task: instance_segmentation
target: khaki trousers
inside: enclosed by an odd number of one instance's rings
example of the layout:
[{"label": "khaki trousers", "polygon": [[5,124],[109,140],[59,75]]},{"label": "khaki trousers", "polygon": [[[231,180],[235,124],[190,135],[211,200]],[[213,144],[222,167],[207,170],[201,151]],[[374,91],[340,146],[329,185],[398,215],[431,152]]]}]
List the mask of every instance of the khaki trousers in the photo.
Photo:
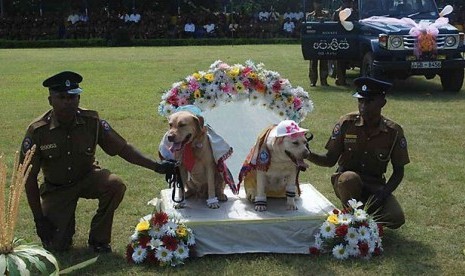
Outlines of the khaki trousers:
[{"label": "khaki trousers", "polygon": [[[362,202],[365,204],[373,194],[372,192],[382,187],[384,185],[377,183],[363,183],[362,178],[356,173],[351,171],[347,171],[342,173],[335,173],[331,179],[336,196],[340,199],[341,203],[346,207],[348,200],[353,198]],[[380,210],[375,215],[379,217],[378,221],[383,223],[386,227],[394,229],[398,228],[405,223],[404,213],[400,205],[394,195],[391,194],[383,203]],[[372,208],[367,211],[372,214],[377,210],[371,210]]]},{"label": "khaki trousers", "polygon": [[98,208],[91,222],[89,236],[89,243],[111,243],[111,233],[114,213],[124,196],[126,187],[120,178],[108,170],[95,167],[85,178],[78,182],[68,186],[55,185],[45,182],[41,187],[42,210],[44,214],[57,228],[51,244],[51,248],[57,250],[65,250],[71,245],[73,236],[75,232],[75,214],[77,203],[79,198],[94,199],[98,199]]}]

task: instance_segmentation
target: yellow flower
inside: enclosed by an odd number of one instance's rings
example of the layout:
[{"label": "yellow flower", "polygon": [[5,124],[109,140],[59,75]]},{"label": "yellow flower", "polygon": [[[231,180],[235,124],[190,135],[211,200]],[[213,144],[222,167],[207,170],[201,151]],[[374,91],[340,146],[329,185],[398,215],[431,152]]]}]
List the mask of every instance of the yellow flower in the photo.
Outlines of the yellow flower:
[{"label": "yellow flower", "polygon": [[136,231],[145,231],[149,229],[150,227],[150,225],[148,221],[142,221],[138,223],[136,227]]},{"label": "yellow flower", "polygon": [[293,104],[294,100],[294,96],[289,96],[286,101],[287,105],[289,105]]},{"label": "yellow flower", "polygon": [[245,87],[244,86],[241,82],[239,82],[235,84],[235,87],[236,89],[239,93],[244,91]]},{"label": "yellow flower", "polygon": [[257,74],[253,72],[250,72],[248,75],[249,78],[252,79],[257,79]]},{"label": "yellow flower", "polygon": [[232,69],[228,71],[228,75],[231,77],[236,77],[238,76],[240,72],[238,67],[233,67]]},{"label": "yellow flower", "polygon": [[183,82],[180,87],[182,90],[188,89],[186,88],[188,87],[187,84],[184,82]]},{"label": "yellow flower", "polygon": [[338,216],[335,214],[331,214],[333,215],[328,216],[327,221],[333,224],[337,224],[338,222]]},{"label": "yellow flower", "polygon": [[202,76],[198,73],[193,73],[192,77],[193,76],[196,80],[199,80]]},{"label": "yellow flower", "polygon": [[207,73],[209,74],[205,74],[204,77],[208,82],[212,82],[214,79],[214,75],[211,73]]},{"label": "yellow flower", "polygon": [[201,91],[198,89],[194,91],[194,98],[196,99],[201,97]]},{"label": "yellow flower", "polygon": [[176,233],[179,238],[183,238],[187,236],[188,232],[186,228],[187,227],[185,227],[181,225],[176,229]]}]

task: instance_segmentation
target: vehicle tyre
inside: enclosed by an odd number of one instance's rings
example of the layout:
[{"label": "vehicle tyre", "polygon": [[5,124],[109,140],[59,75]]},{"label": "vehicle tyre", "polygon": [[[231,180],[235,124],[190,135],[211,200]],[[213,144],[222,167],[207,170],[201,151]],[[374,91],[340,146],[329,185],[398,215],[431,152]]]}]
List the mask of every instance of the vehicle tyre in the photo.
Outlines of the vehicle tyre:
[{"label": "vehicle tyre", "polygon": [[457,70],[448,70],[443,72],[440,76],[442,86],[444,91],[453,92],[459,92],[461,89],[463,84],[464,78],[464,69],[461,69]]}]

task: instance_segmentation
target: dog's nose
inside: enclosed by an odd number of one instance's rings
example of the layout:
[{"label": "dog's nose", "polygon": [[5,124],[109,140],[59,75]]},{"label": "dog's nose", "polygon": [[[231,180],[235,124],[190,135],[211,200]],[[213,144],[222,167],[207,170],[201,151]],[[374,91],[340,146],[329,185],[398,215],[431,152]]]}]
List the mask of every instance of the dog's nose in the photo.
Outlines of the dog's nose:
[{"label": "dog's nose", "polygon": [[174,140],[175,136],[170,134],[170,135],[167,136],[168,141],[170,142],[174,142]]}]

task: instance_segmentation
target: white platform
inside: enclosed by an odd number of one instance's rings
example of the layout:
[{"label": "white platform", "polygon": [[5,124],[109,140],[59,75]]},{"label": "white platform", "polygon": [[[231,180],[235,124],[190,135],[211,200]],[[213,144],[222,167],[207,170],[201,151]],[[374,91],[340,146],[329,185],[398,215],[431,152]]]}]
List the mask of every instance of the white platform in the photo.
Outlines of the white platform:
[{"label": "white platform", "polygon": [[267,212],[255,212],[254,205],[245,198],[245,193],[242,188],[239,195],[233,195],[230,190],[226,188],[226,194],[230,200],[221,203],[220,209],[209,209],[206,205],[205,200],[187,200],[185,209],[174,209],[171,197],[171,189],[161,190],[162,209],[169,214],[174,215],[186,223],[193,231],[196,238],[196,250],[197,256],[212,254],[252,253],[257,252],[308,254],[309,246],[313,245],[315,231],[319,228],[326,217],[335,207],[331,202],[327,199],[310,184],[301,184],[302,196],[297,200],[298,210],[294,211],[286,210],[285,199],[269,199]]}]

